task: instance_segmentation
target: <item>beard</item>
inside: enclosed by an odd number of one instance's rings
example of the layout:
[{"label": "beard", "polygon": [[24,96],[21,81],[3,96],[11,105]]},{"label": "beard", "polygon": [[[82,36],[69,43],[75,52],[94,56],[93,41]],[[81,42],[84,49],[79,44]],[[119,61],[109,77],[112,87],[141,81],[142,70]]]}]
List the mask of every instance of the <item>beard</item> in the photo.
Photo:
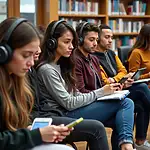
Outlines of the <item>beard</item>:
[{"label": "beard", "polygon": [[99,42],[99,47],[104,51],[112,48],[112,44],[108,46],[109,45],[104,45],[100,43]]},{"label": "beard", "polygon": [[92,48],[85,46],[83,46],[83,51],[87,53],[90,53],[91,54],[95,52]]}]

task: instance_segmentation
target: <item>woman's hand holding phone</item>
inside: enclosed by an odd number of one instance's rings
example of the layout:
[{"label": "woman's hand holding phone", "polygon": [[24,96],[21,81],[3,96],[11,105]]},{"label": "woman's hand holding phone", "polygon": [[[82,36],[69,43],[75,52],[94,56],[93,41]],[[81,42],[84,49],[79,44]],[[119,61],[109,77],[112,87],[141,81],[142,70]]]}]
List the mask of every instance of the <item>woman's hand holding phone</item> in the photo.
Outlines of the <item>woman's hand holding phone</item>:
[{"label": "woman's hand holding phone", "polygon": [[63,125],[58,126],[52,125],[48,126],[38,129],[40,130],[40,131],[43,142],[55,142],[55,143],[63,141],[63,139],[67,138],[65,137],[67,136],[71,133],[69,132],[73,130],[73,128],[69,129],[69,128]]}]

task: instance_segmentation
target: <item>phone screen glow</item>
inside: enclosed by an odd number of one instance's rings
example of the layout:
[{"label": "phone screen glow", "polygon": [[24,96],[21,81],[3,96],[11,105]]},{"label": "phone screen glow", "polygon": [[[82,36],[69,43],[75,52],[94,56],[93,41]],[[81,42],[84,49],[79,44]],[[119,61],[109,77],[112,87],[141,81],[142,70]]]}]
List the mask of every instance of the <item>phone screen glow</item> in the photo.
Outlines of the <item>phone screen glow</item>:
[{"label": "phone screen glow", "polygon": [[49,122],[35,122],[32,129],[35,129],[44,127],[49,125]]}]

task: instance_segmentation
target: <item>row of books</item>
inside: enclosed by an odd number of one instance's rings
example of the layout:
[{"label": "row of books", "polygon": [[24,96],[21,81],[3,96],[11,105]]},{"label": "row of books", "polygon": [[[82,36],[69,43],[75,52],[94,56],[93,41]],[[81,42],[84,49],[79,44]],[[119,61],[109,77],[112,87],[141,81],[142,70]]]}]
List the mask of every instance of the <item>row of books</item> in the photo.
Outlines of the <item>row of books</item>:
[{"label": "row of books", "polygon": [[117,33],[121,33],[125,32],[128,33],[135,32],[135,33],[139,32],[139,31],[144,24],[144,22],[142,21],[127,21],[120,18],[121,19],[118,19],[114,20],[116,19],[110,20],[109,21],[109,25],[115,34],[117,31]]},{"label": "row of books", "polygon": [[119,0],[108,0],[108,14],[111,15],[138,15],[142,16],[145,15],[147,5],[146,4],[146,3],[141,0],[133,0],[131,3],[130,1],[125,9],[125,7],[124,3]]},{"label": "row of books", "polygon": [[59,10],[60,11],[57,13],[61,14],[84,14],[88,15],[86,14],[93,15],[98,15],[99,11],[98,12],[99,7],[99,3],[95,1],[91,1],[83,0],[84,1],[78,0],[59,0],[58,6]]},{"label": "row of books", "polygon": [[130,45],[128,46],[133,46],[136,40],[136,37],[126,36],[122,36],[120,37],[114,38],[112,42],[112,50],[113,50],[117,53],[116,49],[117,51],[117,47],[118,48],[121,46],[125,46]]},{"label": "row of books", "polygon": [[77,24],[83,21],[88,21],[86,22],[93,23],[99,25],[101,24],[101,20],[95,19],[86,19],[88,18],[82,19],[78,19],[76,20],[68,18],[60,17],[61,20],[65,20],[70,24],[72,25],[75,30]]}]

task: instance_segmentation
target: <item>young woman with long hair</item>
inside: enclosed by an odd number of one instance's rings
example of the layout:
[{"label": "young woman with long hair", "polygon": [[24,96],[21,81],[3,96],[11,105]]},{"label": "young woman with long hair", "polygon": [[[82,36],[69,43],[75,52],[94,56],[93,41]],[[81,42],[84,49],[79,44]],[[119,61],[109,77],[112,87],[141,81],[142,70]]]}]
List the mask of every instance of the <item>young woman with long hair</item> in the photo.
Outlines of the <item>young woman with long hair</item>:
[{"label": "young woman with long hair", "polygon": [[107,85],[103,87],[88,93],[80,93],[76,88],[76,82],[74,74],[74,57],[73,52],[76,47],[78,43],[77,42],[76,33],[71,25],[64,21],[52,21],[48,26],[44,38],[42,46],[42,52],[39,61],[36,68],[37,68],[38,79],[41,91],[43,94],[43,96],[49,100],[48,104],[53,108],[60,110],[64,115],[68,117],[77,118],[80,116],[87,119],[95,119],[103,122],[105,126],[113,127],[114,131],[113,132],[113,140],[116,136],[117,138],[116,142],[122,150],[133,150],[132,143],[133,145],[133,137],[132,133],[133,125],[133,112],[134,108],[133,103],[130,99],[126,98],[122,101],[116,101],[118,100],[110,101],[97,101],[97,98],[105,95],[113,93],[118,88],[119,84],[116,82],[116,87],[112,85]]},{"label": "young woman with long hair", "polygon": [[40,44],[39,35],[34,26],[29,22],[25,19],[21,18],[20,19],[14,18],[9,18],[0,23],[0,112],[1,110],[0,117],[0,149],[3,150],[25,150],[30,149],[34,147],[34,150],[38,150],[43,149],[45,150],[50,149],[52,150],[57,149],[72,150],[72,148],[64,145],[52,144],[48,144],[44,145],[44,143],[59,142],[63,140],[66,136],[70,134],[70,129],[62,125],[58,126],[53,125],[33,130],[29,130],[28,126],[31,122],[30,121],[30,115],[34,102],[34,98],[26,77],[26,74],[31,67],[34,63],[34,56],[37,50],[41,48],[39,46]]}]

